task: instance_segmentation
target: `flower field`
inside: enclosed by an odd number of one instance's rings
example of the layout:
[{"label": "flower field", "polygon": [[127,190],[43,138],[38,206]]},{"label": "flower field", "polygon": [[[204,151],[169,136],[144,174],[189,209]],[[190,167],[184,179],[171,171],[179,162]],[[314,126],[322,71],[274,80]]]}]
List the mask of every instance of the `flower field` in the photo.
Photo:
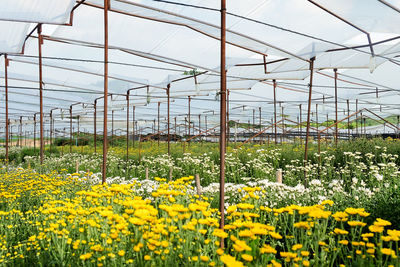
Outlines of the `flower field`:
[{"label": "flower field", "polygon": [[[179,156],[147,155],[138,162],[131,158],[128,163],[115,151],[109,155],[109,176],[106,184],[101,185],[101,174],[97,171],[102,158],[95,154],[77,153],[47,156],[43,165],[39,165],[37,157],[26,156],[22,162],[14,161],[0,169],[0,244],[0,265],[11,266],[208,266],[320,266],[399,266],[400,215],[398,186],[400,182],[398,156],[388,151],[397,145],[397,141],[391,141],[392,147],[373,145],[371,150],[340,152],[336,149],[326,150],[320,154],[314,153],[310,162],[305,166],[296,158],[288,158],[285,149],[294,151],[292,147],[263,148],[258,145],[227,152],[227,174],[224,229],[219,229],[220,215],[218,209],[218,166],[212,153],[206,153],[198,147],[199,153],[186,153]],[[193,174],[201,174],[201,195],[197,194]],[[283,184],[274,182],[276,168],[283,168]],[[304,170],[307,170],[307,186],[304,185]],[[79,161],[79,171],[74,173],[75,163]],[[146,167],[150,176],[146,179],[144,174]],[[173,178],[168,177],[171,167]]]}]

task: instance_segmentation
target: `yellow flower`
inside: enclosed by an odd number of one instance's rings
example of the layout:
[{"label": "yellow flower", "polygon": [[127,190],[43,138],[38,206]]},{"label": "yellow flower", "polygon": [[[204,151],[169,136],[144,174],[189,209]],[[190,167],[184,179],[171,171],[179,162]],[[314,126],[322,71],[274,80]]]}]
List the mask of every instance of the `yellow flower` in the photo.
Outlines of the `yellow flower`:
[{"label": "yellow flower", "polygon": [[144,258],[144,260],[148,261],[152,258],[148,255],[145,255]]},{"label": "yellow flower", "polygon": [[333,206],[334,202],[331,200],[323,200],[325,201],[321,202],[321,205],[326,205]]},{"label": "yellow flower", "polygon": [[304,267],[305,265],[306,267],[310,266],[310,262],[306,260],[305,260],[302,262]]},{"label": "yellow flower", "polygon": [[225,254],[224,253],[221,257],[220,255],[220,260],[228,267],[241,267],[245,266],[239,261],[235,261],[237,260],[233,257],[229,255]]},{"label": "yellow flower", "polygon": [[340,235],[347,235],[348,233],[348,231],[342,229],[336,228],[335,227],[334,232],[335,234]]},{"label": "yellow flower", "polygon": [[216,250],[216,253],[221,256],[224,252],[225,251],[221,248],[220,248]]},{"label": "yellow flower", "polygon": [[310,252],[308,251],[301,251],[301,255],[305,257],[309,256],[310,254]]},{"label": "yellow flower", "polygon": [[348,245],[349,241],[345,240],[341,240],[337,243],[344,245]]},{"label": "yellow flower", "polygon": [[282,239],[282,237],[279,233],[273,232],[269,232],[269,234],[272,238],[277,239]]},{"label": "yellow flower", "polygon": [[372,232],[378,233],[382,233],[384,231],[384,227],[383,226],[371,225],[368,229]]},{"label": "yellow flower", "polygon": [[349,221],[347,222],[349,226],[353,227],[360,226],[362,227],[366,225],[366,223],[359,221]]},{"label": "yellow flower", "polygon": [[302,244],[296,244],[292,246],[292,250],[293,250],[295,251],[300,249],[304,246]]},{"label": "yellow flower", "polygon": [[242,254],[241,257],[246,261],[251,262],[253,260],[253,256],[252,256],[248,254]]},{"label": "yellow flower", "polygon": [[118,250],[118,255],[122,257],[123,256],[125,255],[125,251],[124,250],[120,250],[119,252]]},{"label": "yellow flower", "polygon": [[210,261],[209,260],[209,257],[207,256],[200,256],[201,261],[206,262]]},{"label": "yellow flower", "polygon": [[216,229],[214,229],[213,235],[221,238],[227,238],[228,236],[228,234],[222,230],[218,228]]},{"label": "yellow flower", "polygon": [[80,255],[80,259],[82,260],[86,260],[92,257],[92,253],[88,253]]},{"label": "yellow flower", "polygon": [[262,248],[260,249],[260,253],[263,254],[265,253],[270,254],[276,254],[277,252],[274,248],[269,245],[265,244],[264,244]]}]

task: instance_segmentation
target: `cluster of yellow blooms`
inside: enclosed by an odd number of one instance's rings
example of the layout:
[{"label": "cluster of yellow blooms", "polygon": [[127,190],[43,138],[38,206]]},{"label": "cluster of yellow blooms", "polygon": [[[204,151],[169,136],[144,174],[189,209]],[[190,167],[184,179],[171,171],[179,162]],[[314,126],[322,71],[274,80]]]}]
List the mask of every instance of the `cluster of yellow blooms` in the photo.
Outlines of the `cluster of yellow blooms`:
[{"label": "cluster of yellow blooms", "polygon": [[369,227],[364,221],[369,215],[364,209],[348,208],[343,211],[335,211],[334,202],[327,200],[318,205],[304,207],[295,205],[274,209],[263,206],[257,196],[257,188],[243,188],[247,194],[241,202],[226,209],[226,223],[223,229],[218,228],[220,215],[217,209],[212,208],[213,199],[202,196],[188,194],[194,177],[185,177],[172,181],[157,179],[158,187],[146,197],[136,195],[133,189],[142,186],[138,183],[125,185],[98,185],[90,187],[62,173],[43,175],[20,169],[9,173],[0,174],[0,234],[0,265],[119,266],[123,265],[140,266],[230,266],[306,266],[337,265],[348,266],[359,265],[396,266],[400,265],[398,244],[400,237],[400,231],[389,229],[391,223],[379,218]]}]

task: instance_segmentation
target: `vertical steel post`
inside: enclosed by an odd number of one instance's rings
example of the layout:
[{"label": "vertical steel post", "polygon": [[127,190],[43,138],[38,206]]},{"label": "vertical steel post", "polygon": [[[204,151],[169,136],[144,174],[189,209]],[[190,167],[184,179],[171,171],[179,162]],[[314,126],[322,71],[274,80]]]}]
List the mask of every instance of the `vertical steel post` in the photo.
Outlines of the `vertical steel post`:
[{"label": "vertical steel post", "polygon": [[158,102],[158,119],[157,126],[158,142],[158,148],[160,145],[160,102]]},{"label": "vertical steel post", "polygon": [[94,122],[93,120],[94,124],[94,152],[97,153],[97,100],[98,99],[94,100]]},{"label": "vertical steel post", "polygon": [[[306,137],[305,144],[305,149],[304,160],[304,164],[307,164],[308,158],[308,144],[310,125],[310,116],[311,110],[312,90],[313,75],[314,67],[314,63],[315,57],[314,57],[310,59],[310,73],[309,92],[308,102],[307,119]],[[305,172],[304,183],[306,185],[307,185],[306,178],[306,174]]]},{"label": "vertical steel post", "polygon": [[72,138],[72,105],[70,105],[70,111],[69,109],[70,117],[70,141],[69,152],[72,153],[72,141],[73,143]]},{"label": "vertical steel post", "polygon": [[40,163],[43,164],[44,154],[44,150],[43,129],[43,90],[42,69],[42,49],[43,39],[41,33],[42,28],[41,30],[42,25],[38,24],[37,32],[38,34],[38,40],[39,60],[39,78],[40,108]]},{"label": "vertical steel post", "polygon": [[349,99],[347,99],[347,113],[348,117],[347,122],[348,134],[348,138],[350,141],[350,114],[349,103]]},{"label": "vertical steel post", "polygon": [[112,126],[111,139],[110,146],[113,146],[114,144],[114,110],[112,110]]},{"label": "vertical steel post", "polygon": [[230,95],[230,91],[229,89],[225,90],[227,91],[226,101],[227,123],[227,138],[226,145],[230,144],[229,143],[230,135],[229,118],[229,103]]},{"label": "vertical steel post", "polygon": [[302,145],[302,104],[299,104],[299,125],[300,141],[300,145]]},{"label": "vertical steel post", "polygon": [[320,149],[320,138],[319,125],[318,110],[318,104],[316,104],[316,127],[317,131],[318,145],[318,149],[319,159],[321,159],[320,154],[321,150]]},{"label": "vertical steel post", "polygon": [[23,133],[22,128],[22,116],[20,116],[20,120],[19,135],[19,146],[21,147],[23,146],[22,139],[23,135],[22,131]]},{"label": "vertical steel post", "polygon": [[[260,132],[262,127],[261,126],[261,107],[259,107],[259,130]],[[259,139],[261,140],[259,140],[261,145],[262,141],[262,137],[261,135]]]},{"label": "vertical steel post", "polygon": [[8,108],[8,68],[9,62],[7,58],[7,55],[5,54],[5,97],[5,132],[6,150],[6,155],[5,157],[8,165],[9,157],[9,127]]},{"label": "vertical steel post", "polygon": [[274,78],[273,83],[273,87],[274,103],[274,130],[275,146],[277,143],[277,120],[276,116],[277,118],[276,107],[276,81]]},{"label": "vertical steel post", "polygon": [[133,123],[133,132],[132,130],[133,138],[133,147],[135,147],[135,132],[136,134],[135,129],[135,106],[133,106],[132,114],[133,116],[132,115],[133,119],[132,117]]},{"label": "vertical steel post", "polygon": [[[220,66],[221,68],[220,73],[221,77],[220,82],[221,82],[220,101],[220,201],[220,205],[219,210],[221,214],[220,225],[220,229],[224,229],[225,217],[225,203],[224,199],[225,195],[225,168],[226,130],[226,70],[225,66],[226,62],[225,54],[226,38],[226,0],[221,0],[221,58],[221,62]],[[220,243],[222,248],[224,248],[224,240]]]},{"label": "vertical steel post", "polygon": [[336,122],[335,129],[335,144],[337,147],[338,141],[338,123],[337,125],[338,119],[338,110],[337,93],[337,70],[335,67],[334,72],[335,90],[335,124]]},{"label": "vertical steel post", "polygon": [[207,127],[207,115],[205,115],[205,129],[206,133],[205,137],[205,141],[207,141],[207,134],[208,136]]},{"label": "vertical steel post", "polygon": [[104,101],[103,124],[103,153],[102,176],[102,183],[104,184],[106,181],[106,174],[107,166],[106,168],[107,158],[107,125],[108,103],[108,18],[109,0],[104,0]]},{"label": "vertical steel post", "polygon": [[[191,130],[190,132],[191,128],[190,130],[191,126],[191,96],[188,96],[188,136],[190,139]],[[190,146],[190,140],[188,143],[188,146]]]},{"label": "vertical steel post", "polygon": [[36,153],[36,112],[34,115],[34,138],[33,136],[34,140],[34,153]]},{"label": "vertical steel post", "polygon": [[167,109],[167,117],[168,131],[167,129],[168,135],[168,155],[170,155],[170,84],[168,84],[167,87],[167,103],[168,101],[167,106],[168,106]]},{"label": "vertical steel post", "polygon": [[127,103],[126,111],[127,109],[126,116],[126,162],[128,162],[129,156],[129,91],[130,93],[129,89],[127,92],[126,99],[126,105]]},{"label": "vertical steel post", "polygon": [[358,99],[356,99],[356,135],[358,138]]},{"label": "vertical steel post", "polygon": [[178,118],[174,117],[174,134],[175,138],[174,139],[176,143],[177,140],[177,123],[176,119]]},{"label": "vertical steel post", "polygon": [[199,141],[201,141],[201,114],[198,115],[199,119],[199,126],[197,127],[199,127],[198,131],[199,137]]},{"label": "vertical steel post", "polygon": [[50,110],[50,154],[52,150],[52,142],[53,126],[53,118],[52,114],[53,110]]}]

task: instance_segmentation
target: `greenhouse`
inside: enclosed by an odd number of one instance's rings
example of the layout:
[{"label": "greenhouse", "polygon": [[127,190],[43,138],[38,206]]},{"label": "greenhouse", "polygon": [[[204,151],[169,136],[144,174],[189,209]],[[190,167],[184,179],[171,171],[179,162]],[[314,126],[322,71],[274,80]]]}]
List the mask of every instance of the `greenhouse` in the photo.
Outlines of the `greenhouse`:
[{"label": "greenhouse", "polygon": [[399,266],[400,216],[400,87],[400,0],[275,0],[222,1],[200,0],[39,0],[33,1],[5,0],[0,11],[0,195],[0,266],[351,266]]}]

